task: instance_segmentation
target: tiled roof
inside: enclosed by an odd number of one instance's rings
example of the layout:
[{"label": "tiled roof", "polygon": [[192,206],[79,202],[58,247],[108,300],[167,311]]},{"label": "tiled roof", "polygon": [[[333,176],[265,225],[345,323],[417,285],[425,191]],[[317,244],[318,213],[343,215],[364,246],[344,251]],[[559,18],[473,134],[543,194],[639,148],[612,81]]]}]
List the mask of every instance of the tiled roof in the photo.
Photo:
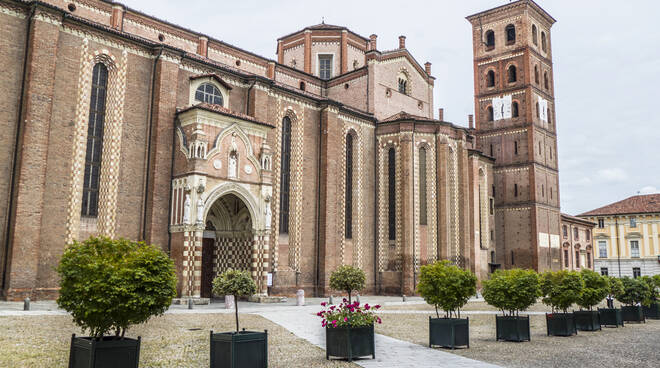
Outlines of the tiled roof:
[{"label": "tiled roof", "polygon": [[656,213],[660,213],[660,194],[650,194],[648,195],[641,195],[633,196],[628,198],[579,215],[580,217],[591,216],[626,214]]},{"label": "tiled roof", "polygon": [[241,113],[235,112],[229,109],[219,105],[215,104],[204,103],[200,103],[195,105],[181,109],[177,109],[177,115],[197,108],[208,111],[213,112],[219,113],[223,115],[228,116],[247,121],[253,122],[258,124],[267,126],[272,127],[276,127],[270,123],[263,122],[251,116]]},{"label": "tiled roof", "polygon": [[577,217],[563,213],[561,213],[561,216],[562,220],[570,221],[575,222],[586,224],[588,224],[592,226],[595,226],[596,224],[590,221],[588,221],[582,218]]},{"label": "tiled roof", "polygon": [[381,122],[385,123],[386,122],[390,122],[400,120],[417,120],[426,121],[433,120],[432,118],[422,117],[424,116],[413,115],[402,111],[400,112],[395,114],[389,117],[382,120]]}]

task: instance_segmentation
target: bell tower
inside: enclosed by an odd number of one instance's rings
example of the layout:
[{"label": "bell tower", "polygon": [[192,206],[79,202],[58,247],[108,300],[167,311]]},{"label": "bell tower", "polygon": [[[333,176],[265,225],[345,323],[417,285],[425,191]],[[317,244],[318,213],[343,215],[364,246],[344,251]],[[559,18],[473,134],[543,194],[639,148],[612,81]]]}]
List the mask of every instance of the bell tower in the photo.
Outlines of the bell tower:
[{"label": "bell tower", "polygon": [[551,39],[550,29],[556,20],[532,0],[520,0],[466,17],[472,26],[473,40],[476,129],[472,132],[476,135],[478,148],[485,154],[495,158],[494,183],[489,190],[495,199],[496,252],[495,263],[504,268],[530,268],[540,271],[560,269],[560,216],[555,109]]}]

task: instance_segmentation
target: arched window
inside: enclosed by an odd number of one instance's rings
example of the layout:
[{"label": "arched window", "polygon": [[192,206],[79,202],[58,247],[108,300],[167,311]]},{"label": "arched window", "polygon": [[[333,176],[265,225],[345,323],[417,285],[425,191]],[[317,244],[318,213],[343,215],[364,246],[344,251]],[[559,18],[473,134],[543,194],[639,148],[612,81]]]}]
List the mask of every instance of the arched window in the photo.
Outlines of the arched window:
[{"label": "arched window", "polygon": [[88,122],[87,147],[86,153],[81,214],[83,216],[97,217],[98,213],[99,187],[102,152],[106,106],[106,100],[108,76],[108,70],[104,64],[99,63],[94,66],[93,70],[89,117]]},{"label": "arched window", "polygon": [[512,117],[517,118],[515,117],[519,117],[519,106],[518,102],[514,101],[512,104]]},{"label": "arched window", "polygon": [[352,187],[353,181],[353,136],[349,133],[346,137],[346,168],[345,199],[345,236],[348,240],[352,238],[352,208],[353,210],[352,201],[353,191]]},{"label": "arched window", "polygon": [[518,153],[518,142],[516,141],[514,141],[514,154],[517,155]]},{"label": "arched window", "polygon": [[420,214],[420,225],[427,225],[427,191],[426,158],[426,147],[420,147],[419,152],[419,196],[420,200],[419,204]]},{"label": "arched window", "polygon": [[395,149],[391,147],[388,151],[388,240],[396,240],[396,191],[395,184],[396,180],[395,155]]},{"label": "arched window", "polygon": [[486,41],[486,49],[489,50],[493,49],[495,46],[495,35],[493,31],[492,30],[488,30],[485,35]]},{"label": "arched window", "polygon": [[551,111],[549,107],[547,110],[547,120],[548,124],[552,124],[551,115]]},{"label": "arched window", "polygon": [[407,94],[407,81],[405,78],[401,77],[399,77],[398,82],[398,91],[403,94]]},{"label": "arched window", "polygon": [[538,66],[535,66],[534,69],[535,83],[538,84],[539,84],[539,71]]},{"label": "arched window", "polygon": [[280,205],[279,228],[279,234],[289,234],[289,228],[290,196],[290,167],[291,145],[291,121],[289,117],[284,117],[282,121],[282,131],[280,176]]},{"label": "arched window", "polygon": [[547,72],[544,72],[544,87],[546,90],[549,89],[549,80]]},{"label": "arched window", "polygon": [[492,106],[488,106],[487,109],[487,121],[493,121],[494,119],[493,107]]},{"label": "arched window", "polygon": [[486,78],[487,87],[494,87],[495,85],[495,73],[493,70],[489,70]]},{"label": "arched window", "polygon": [[304,91],[306,86],[304,81],[300,81],[299,86],[300,90]]},{"label": "arched window", "polygon": [[517,81],[517,70],[515,66],[513,65],[511,65],[508,69],[508,73],[507,71],[508,77],[508,81],[509,83],[513,83]]},{"label": "arched window", "polygon": [[534,25],[532,25],[532,38],[533,44],[538,46],[538,42],[537,27]]},{"label": "arched window", "polygon": [[539,104],[540,103],[536,102],[536,117],[539,118],[540,118],[540,111]]},{"label": "arched window", "polygon": [[547,52],[547,43],[546,36],[545,32],[541,32],[541,46],[543,51],[546,52]]},{"label": "arched window", "polygon": [[211,83],[202,83],[197,89],[195,95],[195,100],[211,104],[223,105],[223,97],[220,91],[216,86]]},{"label": "arched window", "polygon": [[516,40],[516,36],[515,27],[513,24],[508,24],[505,29],[506,35],[507,45],[513,44]]}]

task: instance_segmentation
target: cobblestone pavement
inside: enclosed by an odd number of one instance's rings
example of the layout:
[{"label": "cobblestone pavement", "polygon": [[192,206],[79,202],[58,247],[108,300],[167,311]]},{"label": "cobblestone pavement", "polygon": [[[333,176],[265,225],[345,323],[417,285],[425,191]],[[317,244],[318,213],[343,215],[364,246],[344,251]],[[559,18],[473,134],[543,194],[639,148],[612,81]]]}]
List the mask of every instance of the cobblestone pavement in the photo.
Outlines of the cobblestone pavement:
[{"label": "cobblestone pavement", "polygon": [[[375,340],[376,350],[376,359],[363,359],[353,361],[358,365],[371,368],[438,367],[473,367],[482,368],[498,366],[466,358],[461,356],[392,338],[387,336],[376,334]],[[320,319],[314,314],[320,309],[314,305],[306,307],[299,307],[294,310],[283,310],[260,312],[258,314],[284,327],[296,335],[320,347],[325,349],[325,338],[324,331],[320,326]]]}]

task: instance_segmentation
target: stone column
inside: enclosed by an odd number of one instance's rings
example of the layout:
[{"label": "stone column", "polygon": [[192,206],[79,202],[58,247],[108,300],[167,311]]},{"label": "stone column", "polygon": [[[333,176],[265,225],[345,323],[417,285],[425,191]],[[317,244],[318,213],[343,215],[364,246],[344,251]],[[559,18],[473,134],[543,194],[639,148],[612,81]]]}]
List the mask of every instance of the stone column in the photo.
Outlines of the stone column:
[{"label": "stone column", "polygon": [[[402,254],[401,252],[402,272],[402,288],[401,292],[405,295],[410,295],[414,293],[415,286],[414,283],[414,263],[413,256],[415,239],[414,192],[414,166],[413,161],[414,157],[412,135],[412,131],[403,131],[400,137],[400,153],[401,177],[400,179],[401,187],[397,189],[401,190],[401,208],[397,215],[401,217],[401,233],[396,235],[401,239]],[[403,125],[402,130],[407,129]]]}]

